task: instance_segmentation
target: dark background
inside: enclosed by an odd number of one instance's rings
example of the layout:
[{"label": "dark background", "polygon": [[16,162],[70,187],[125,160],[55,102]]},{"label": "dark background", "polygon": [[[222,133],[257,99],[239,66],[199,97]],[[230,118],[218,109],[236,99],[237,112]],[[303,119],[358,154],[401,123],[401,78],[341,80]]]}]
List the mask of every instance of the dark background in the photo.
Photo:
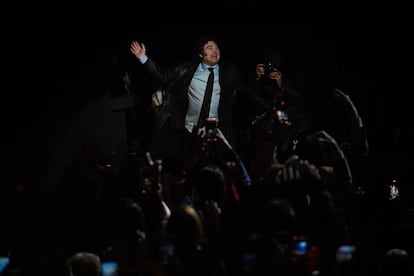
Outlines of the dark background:
[{"label": "dark background", "polygon": [[[196,35],[207,32],[216,33],[221,41],[222,58],[230,60],[239,66],[246,77],[253,73],[255,57],[260,49],[269,42],[275,42],[283,52],[283,63],[286,67],[286,73],[301,84],[314,105],[315,115],[321,127],[340,137],[344,116],[332,105],[330,94],[335,87],[349,94],[357,107],[367,129],[373,159],[377,160],[380,169],[396,166],[403,172],[409,169],[406,160],[412,149],[410,139],[412,135],[407,90],[402,84],[407,75],[404,68],[407,61],[405,36],[400,36],[405,29],[404,25],[390,27],[384,23],[370,23],[353,26],[346,24],[238,24],[178,24],[164,23],[152,24],[141,20],[120,22],[112,18],[93,20],[76,25],[76,20],[68,21],[48,18],[44,23],[28,21],[19,32],[13,31],[4,43],[7,48],[4,53],[7,72],[3,90],[2,127],[2,171],[12,183],[18,182],[35,192],[52,191],[60,175],[77,155],[82,138],[89,135],[95,137],[100,149],[106,154],[121,160],[127,138],[124,119],[125,112],[114,112],[111,107],[112,100],[125,96],[122,86],[122,77],[125,72],[129,72],[136,96],[134,104],[139,108],[146,109],[147,103],[139,94],[150,89],[145,74],[140,74],[136,61],[129,51],[130,42],[135,39],[145,43],[148,53],[164,66],[171,66],[190,57]],[[146,135],[145,120],[138,111],[138,135]],[[397,136],[400,140],[398,147],[393,142]]]},{"label": "dark background", "polygon": [[[327,22],[323,24],[215,24],[188,24],[152,23],[160,19],[158,14],[149,21],[141,19],[140,15],[149,15],[143,10],[133,10],[135,16],[121,22],[113,16],[95,18],[69,13],[61,18],[59,13],[42,17],[47,12],[35,13],[21,22],[16,18],[4,25],[7,29],[2,38],[3,54],[3,76],[1,100],[0,207],[3,212],[0,234],[0,255],[11,252],[31,262],[43,248],[48,252],[49,248],[76,248],[95,243],[110,224],[105,214],[94,215],[89,212],[87,206],[94,205],[96,198],[95,189],[84,182],[63,178],[66,171],[80,159],[80,155],[96,148],[106,161],[117,167],[125,158],[128,145],[135,138],[144,145],[151,126],[147,117],[148,97],[142,96],[151,89],[146,74],[139,70],[138,63],[129,50],[131,41],[136,39],[146,44],[147,53],[167,68],[190,57],[194,41],[198,35],[209,30],[219,36],[223,59],[231,60],[239,66],[246,78],[254,73],[255,59],[261,48],[269,42],[275,42],[283,52],[284,75],[290,77],[303,88],[310,101],[319,128],[326,130],[339,141],[346,140],[348,123],[343,113],[334,104],[330,94],[336,86],[352,97],[367,130],[370,149],[368,164],[356,169],[366,178],[368,200],[362,195],[361,204],[371,211],[366,218],[373,216],[383,217],[383,210],[390,207],[389,188],[392,179],[396,179],[405,205],[413,210],[414,192],[411,184],[412,154],[411,76],[406,25],[390,26],[388,22],[352,25]],[[129,72],[134,92],[128,95],[122,87],[122,75]],[[378,231],[388,227],[379,224]],[[109,192],[118,189],[111,186]]]}]

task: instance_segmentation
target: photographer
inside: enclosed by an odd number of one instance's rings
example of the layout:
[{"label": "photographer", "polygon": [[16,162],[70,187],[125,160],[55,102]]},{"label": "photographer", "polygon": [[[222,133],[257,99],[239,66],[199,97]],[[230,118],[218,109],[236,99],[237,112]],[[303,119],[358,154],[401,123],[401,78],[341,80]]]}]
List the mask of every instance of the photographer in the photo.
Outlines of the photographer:
[{"label": "photographer", "polygon": [[250,123],[249,128],[249,137],[251,144],[251,157],[252,163],[250,164],[253,174],[260,177],[266,168],[275,161],[283,162],[285,158],[289,156],[295,152],[296,145],[301,138],[312,132],[312,126],[310,113],[306,104],[305,96],[290,83],[282,66],[282,60],[280,50],[266,49],[261,57],[257,60],[255,70],[255,77],[250,80],[248,84],[248,90],[251,100],[251,113],[248,115]]},{"label": "photographer", "polygon": [[[249,89],[255,99],[255,104],[254,111],[257,115],[261,115],[261,112],[272,111],[276,109],[286,112],[281,118],[278,112],[280,119],[290,124],[297,133],[310,133],[312,130],[312,123],[309,115],[309,110],[306,104],[304,91],[298,89],[299,85],[296,85],[289,80],[288,76],[288,72],[285,72],[282,62],[281,52],[278,50],[272,50],[266,49],[262,57],[257,60],[255,71],[255,79],[249,83]],[[255,120],[253,123],[257,123]]]}]

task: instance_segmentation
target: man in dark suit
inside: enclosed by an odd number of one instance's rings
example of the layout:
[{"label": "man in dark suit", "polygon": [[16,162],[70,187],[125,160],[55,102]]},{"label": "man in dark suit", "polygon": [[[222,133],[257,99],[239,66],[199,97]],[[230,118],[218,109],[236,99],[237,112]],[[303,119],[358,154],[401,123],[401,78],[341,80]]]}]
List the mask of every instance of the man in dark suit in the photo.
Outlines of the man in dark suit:
[{"label": "man in dark suit", "polygon": [[132,41],[130,49],[135,56],[152,78],[163,87],[166,97],[163,108],[167,115],[158,127],[158,132],[161,136],[160,142],[156,142],[150,149],[155,157],[159,153],[161,158],[179,170],[188,168],[191,164],[192,155],[191,150],[195,137],[197,137],[204,125],[204,121],[199,122],[200,112],[202,106],[207,82],[211,67],[214,73],[214,82],[209,112],[207,117],[217,119],[218,127],[232,147],[237,148],[236,109],[238,98],[238,94],[242,87],[242,82],[239,70],[231,63],[221,61],[221,54],[219,46],[214,36],[208,35],[200,37],[194,48],[194,59],[180,64],[172,69],[164,70],[150,57],[146,55],[146,48],[142,42]]}]

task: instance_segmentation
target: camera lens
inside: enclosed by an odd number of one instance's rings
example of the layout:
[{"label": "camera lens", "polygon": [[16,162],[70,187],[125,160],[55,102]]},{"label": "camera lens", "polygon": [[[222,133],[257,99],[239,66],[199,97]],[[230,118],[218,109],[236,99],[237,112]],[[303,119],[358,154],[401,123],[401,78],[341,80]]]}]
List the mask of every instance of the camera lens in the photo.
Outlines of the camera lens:
[{"label": "camera lens", "polygon": [[273,67],[272,63],[268,62],[269,63],[264,63],[264,68],[265,74],[269,74],[273,71]]}]

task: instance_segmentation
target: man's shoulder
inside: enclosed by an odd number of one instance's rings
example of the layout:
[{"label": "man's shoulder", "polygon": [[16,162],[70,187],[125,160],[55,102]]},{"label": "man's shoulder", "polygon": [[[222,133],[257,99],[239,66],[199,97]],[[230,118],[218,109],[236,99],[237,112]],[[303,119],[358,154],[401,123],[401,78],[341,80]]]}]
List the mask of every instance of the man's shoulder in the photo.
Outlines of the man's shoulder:
[{"label": "man's shoulder", "polygon": [[177,64],[175,68],[182,69],[187,69],[194,68],[198,66],[199,62],[194,60],[184,60],[186,61],[181,61],[181,62]]},{"label": "man's shoulder", "polygon": [[189,61],[184,61],[182,62],[181,62],[174,67],[172,71],[172,78],[175,79],[180,79],[191,72],[195,71],[196,66],[198,65],[193,62]]},{"label": "man's shoulder", "polygon": [[175,71],[178,72],[185,72],[193,70],[195,70],[199,63],[191,60],[186,60],[188,61],[183,61],[176,65],[175,67]]}]

